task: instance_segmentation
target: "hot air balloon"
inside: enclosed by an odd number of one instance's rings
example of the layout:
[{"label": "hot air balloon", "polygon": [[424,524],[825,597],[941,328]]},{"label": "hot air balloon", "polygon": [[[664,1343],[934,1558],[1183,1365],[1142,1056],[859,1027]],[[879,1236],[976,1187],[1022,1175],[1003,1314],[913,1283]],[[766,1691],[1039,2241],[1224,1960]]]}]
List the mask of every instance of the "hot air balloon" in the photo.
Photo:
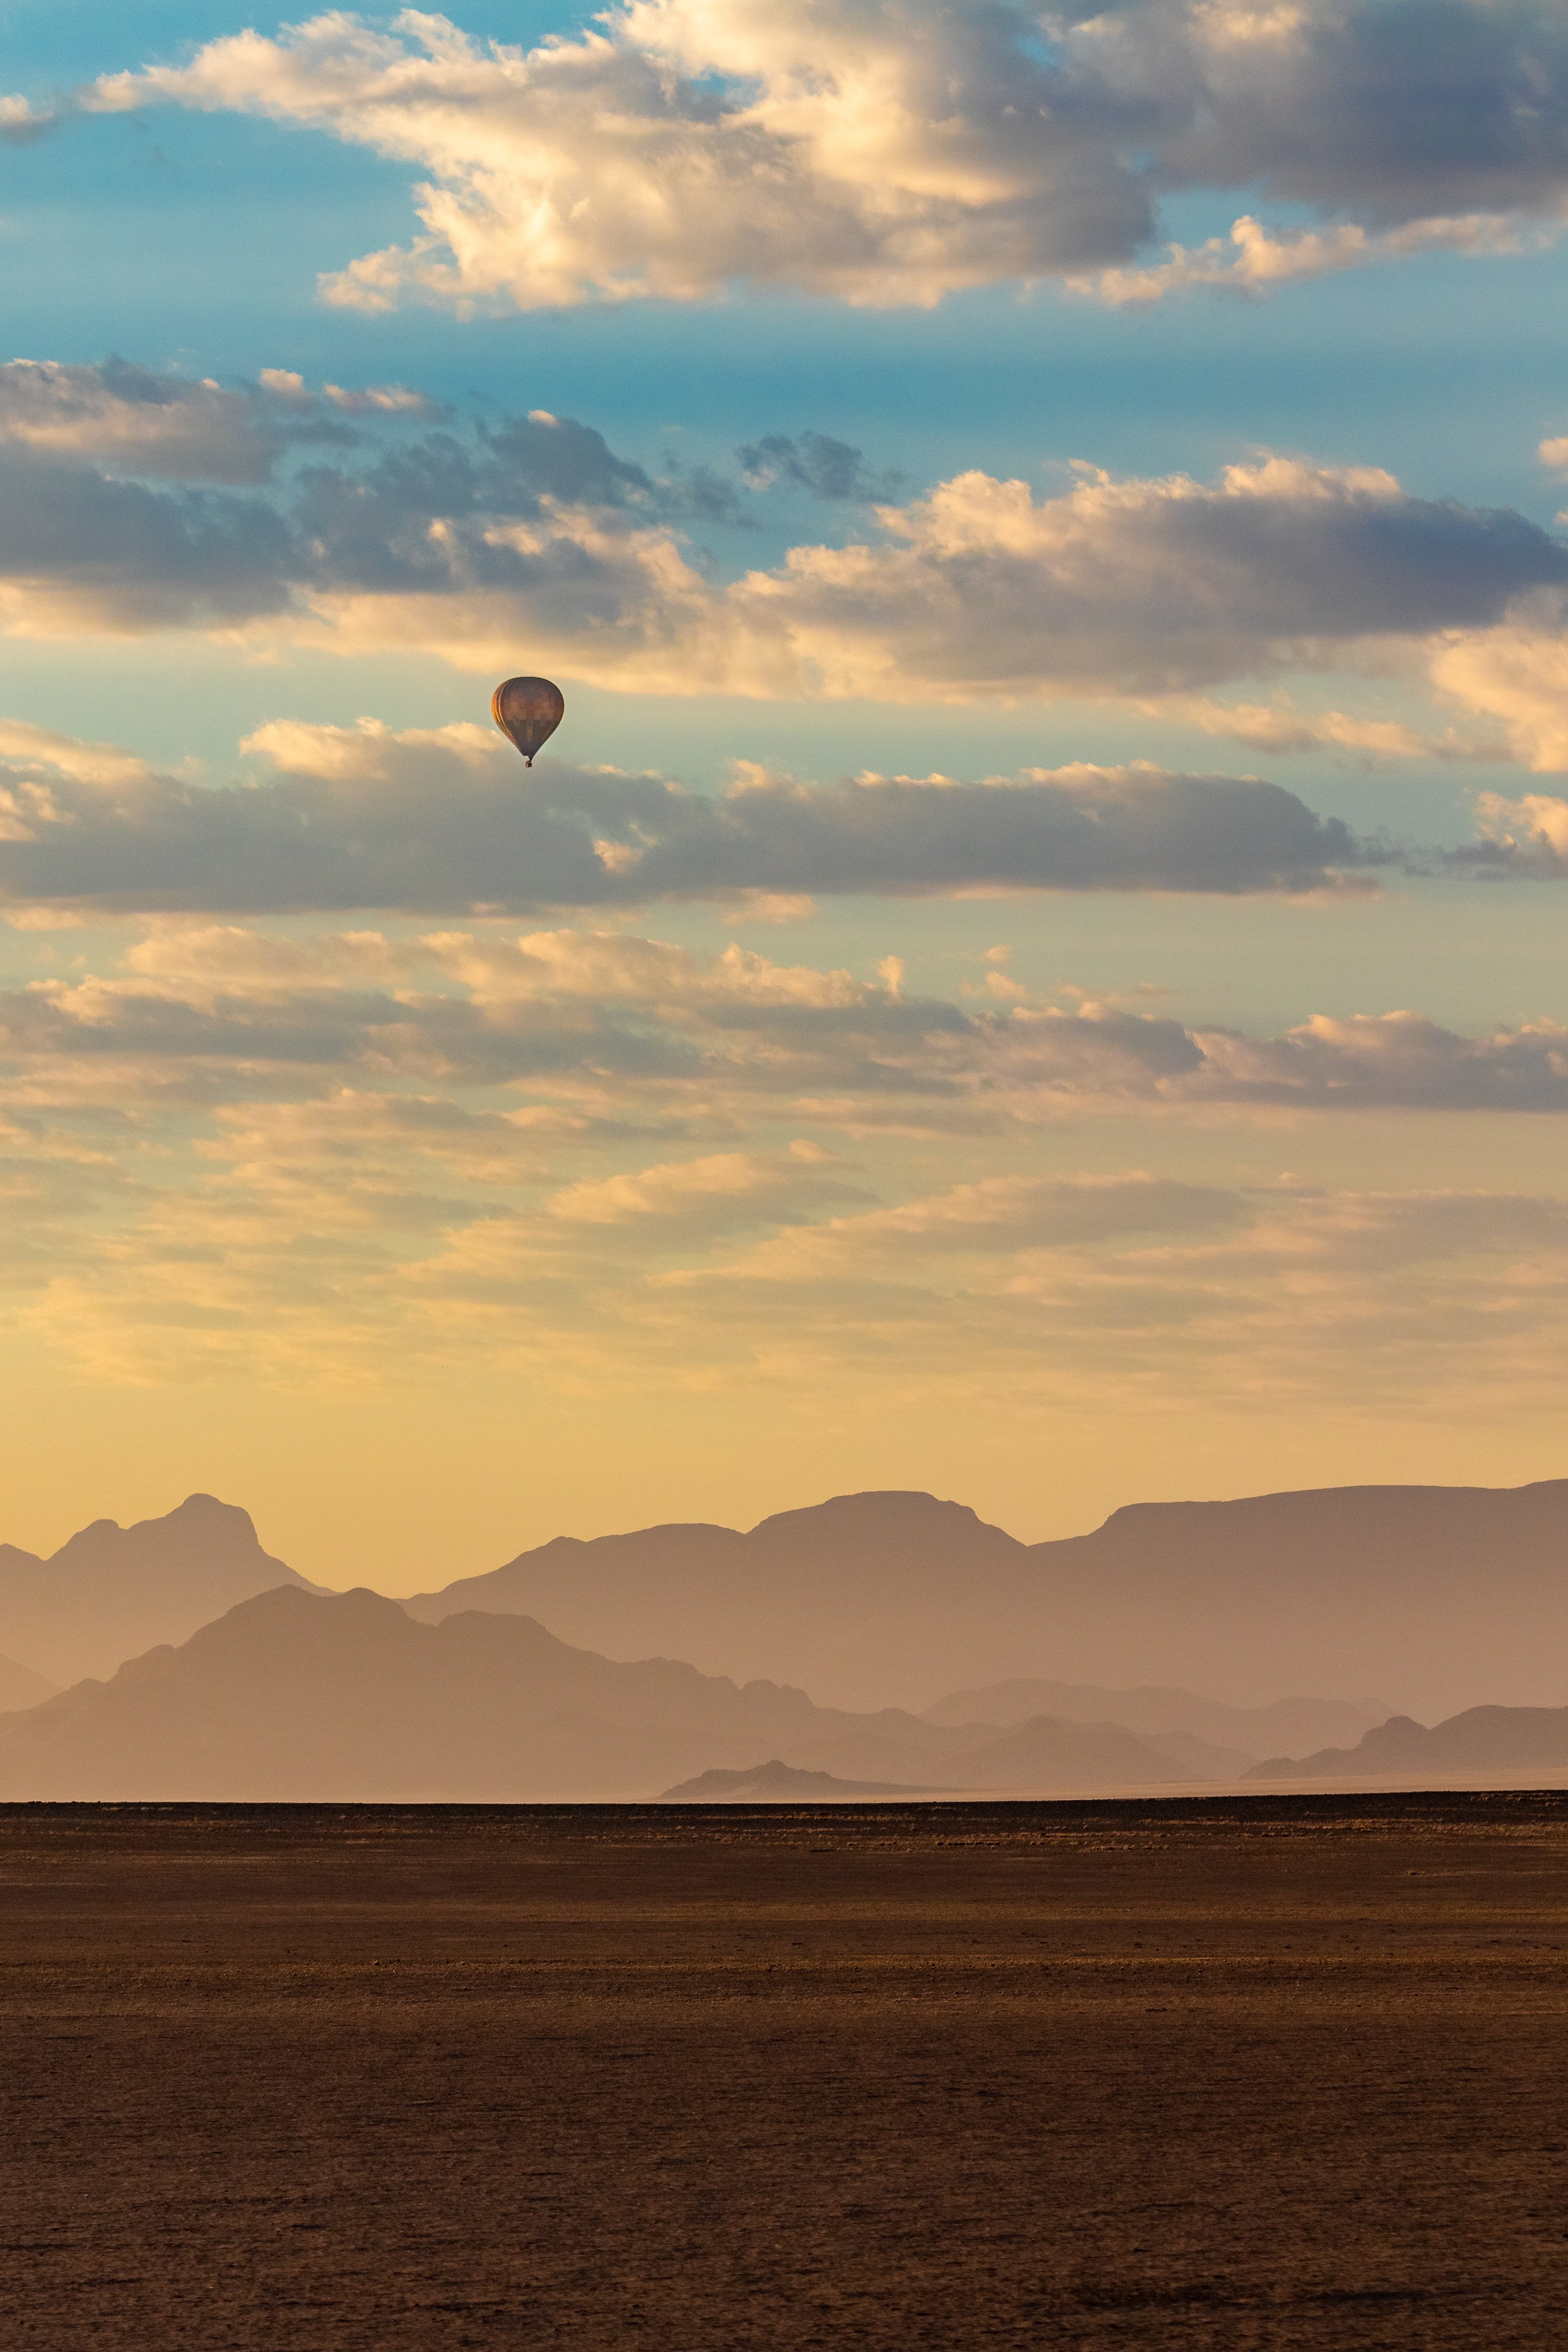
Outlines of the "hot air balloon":
[{"label": "hot air balloon", "polygon": [[531,768],[534,755],[558,727],[564,711],[564,698],[553,682],[536,677],[518,677],[505,680],[495,689],[491,701],[492,715],[499,729],[509,738]]}]

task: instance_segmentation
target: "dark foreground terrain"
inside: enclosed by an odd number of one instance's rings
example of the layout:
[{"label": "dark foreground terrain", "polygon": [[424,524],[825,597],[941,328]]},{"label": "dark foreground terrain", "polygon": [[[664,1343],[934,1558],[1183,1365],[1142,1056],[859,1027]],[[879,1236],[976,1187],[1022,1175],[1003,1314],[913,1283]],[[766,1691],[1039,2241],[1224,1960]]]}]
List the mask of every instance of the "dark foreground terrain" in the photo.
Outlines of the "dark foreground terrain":
[{"label": "dark foreground terrain", "polygon": [[1568,1794],[741,1808],[0,1808],[0,2344],[163,2352],[524,2345],[634,2347],[1019,2346],[1539,2347],[1568,2341]]}]

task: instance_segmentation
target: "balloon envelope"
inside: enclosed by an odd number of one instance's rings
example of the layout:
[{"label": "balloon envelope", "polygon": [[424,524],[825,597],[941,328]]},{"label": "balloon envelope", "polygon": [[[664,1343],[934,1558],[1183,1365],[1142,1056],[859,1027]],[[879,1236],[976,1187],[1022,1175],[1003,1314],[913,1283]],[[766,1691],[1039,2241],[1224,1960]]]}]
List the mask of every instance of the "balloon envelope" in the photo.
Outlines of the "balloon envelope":
[{"label": "balloon envelope", "polygon": [[542,677],[520,677],[505,680],[495,689],[491,703],[492,715],[499,729],[511,740],[531,767],[533,756],[558,726],[564,711],[564,699],[555,684]]}]

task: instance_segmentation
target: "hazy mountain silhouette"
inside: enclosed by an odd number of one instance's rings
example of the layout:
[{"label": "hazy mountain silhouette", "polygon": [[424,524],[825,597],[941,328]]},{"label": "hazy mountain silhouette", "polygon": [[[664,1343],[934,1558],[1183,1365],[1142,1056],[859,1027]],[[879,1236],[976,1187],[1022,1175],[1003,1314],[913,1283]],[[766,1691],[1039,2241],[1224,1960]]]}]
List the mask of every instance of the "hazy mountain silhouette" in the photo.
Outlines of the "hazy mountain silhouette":
[{"label": "hazy mountain silhouette", "polygon": [[742,1686],[665,1658],[621,1664],[562,1643],[531,1618],[464,1612],[429,1627],[370,1591],[319,1597],[295,1584],[246,1601],[177,1648],[163,1644],[123,1666],[110,1682],[85,1681],[27,1712],[0,1718],[0,1799],[553,1798],[647,1796],[710,1767],[752,1769],[759,1749],[795,1767],[858,1781],[1078,1788],[1187,1778],[1186,1768],[1119,1727],[1037,1721],[997,1734],[989,1727],[937,1727],[896,1708],[864,1717],[816,1706],[802,1690],[757,1680]]},{"label": "hazy mountain silhouette", "polygon": [[[816,1754],[784,1750],[785,1761],[859,1780],[929,1781],[931,1749],[914,1717],[884,1702],[934,1703],[925,1729],[958,1730],[967,1711],[1004,1730],[1019,1717],[1119,1724],[1188,1773],[1215,1778],[1253,1758],[1349,1747],[1381,1708],[1374,1700],[1275,1701],[1279,1688],[1391,1693],[1391,1704],[1430,1721],[1478,1699],[1541,1706],[1559,1698],[1555,1664],[1568,1649],[1568,1480],[1512,1490],[1376,1487],[1315,1490],[1229,1502],[1130,1506],[1092,1535],[1026,1547],[963,1507],[911,1493],[855,1495],[769,1518],[746,1534],[710,1526],[665,1527],[586,1541],[564,1538],[405,1604],[426,1624],[473,1608],[542,1620],[565,1645],[624,1657],[685,1657],[706,1675],[803,1685],[840,1709],[884,1708],[879,1733],[815,1724]],[[284,1582],[319,1592],[262,1549],[246,1513],[197,1495],[164,1517],[123,1529],[105,1519],[81,1531],[47,1561],[0,1546],[0,1650],[56,1683],[108,1672],[157,1643],[180,1643],[237,1601]],[[778,1744],[769,1736],[731,1759],[709,1751],[695,1766],[749,1763]],[[1056,1679],[1020,1681],[1018,1667],[1038,1664]],[[854,1737],[854,1760],[837,1755],[835,1741]],[[1179,1683],[1220,1694],[1202,1701]]]},{"label": "hazy mountain silhouette", "polygon": [[774,1759],[749,1769],[711,1769],[664,1791],[661,1801],[689,1802],[820,1801],[828,1800],[890,1798],[906,1799],[945,1792],[921,1788],[841,1780],[826,1772],[805,1770]]},{"label": "hazy mountain silhouette", "polygon": [[73,1536],[47,1561],[8,1544],[0,1545],[0,1648],[23,1659],[56,1685],[108,1674],[153,1643],[181,1642],[237,1601],[285,1582],[320,1591],[261,1549],[247,1512],[197,1493],[165,1516],[122,1528],[110,1519],[98,1520]]},{"label": "hazy mountain silhouette", "polygon": [[853,1495],[767,1518],[747,1535],[707,1525],[662,1527],[591,1540],[559,1538],[492,1571],[415,1598],[406,1605],[427,1622],[470,1607],[537,1614],[572,1642],[618,1652],[672,1651],[711,1671],[788,1676],[837,1705],[862,1707],[1000,1680],[1036,1662],[1063,1682],[1196,1684],[1251,1710],[1282,1689],[1392,1693],[1394,1704],[1434,1716],[1487,1696],[1530,1705],[1555,1697],[1555,1662],[1568,1651],[1568,1480],[1510,1490],[1363,1486],[1223,1501],[1130,1505],[1091,1534],[1027,1547],[957,1504],[904,1492]]},{"label": "hazy mountain silhouette", "polygon": [[[1153,1734],[1137,1734],[1144,1746],[1180,1769],[1184,1775],[1192,1780],[1224,1780],[1238,1777],[1256,1759],[1256,1751],[1216,1743],[1178,1729]],[[1126,1729],[1130,1727],[1113,1721],[1112,1728]],[[1075,1723],[1082,1718],[1067,1718]]]},{"label": "hazy mountain silhouette", "polygon": [[27,1667],[7,1657],[0,1656],[0,1713],[32,1707],[55,1694],[58,1685]]},{"label": "hazy mountain silhouette", "polygon": [[1430,1727],[1399,1716],[1367,1732],[1354,1748],[1330,1748],[1299,1759],[1273,1758],[1258,1764],[1245,1777],[1257,1780],[1361,1776],[1419,1780],[1441,1787],[1455,1779],[1568,1771],[1568,1708],[1488,1706],[1471,1707]]},{"label": "hazy mountain silhouette", "polygon": [[1142,1738],[1111,1722],[1077,1723],[1044,1716],[1000,1732],[984,1724],[940,1727],[891,1708],[867,1717],[822,1709],[815,1724],[801,1727],[784,1749],[792,1764],[842,1777],[930,1786],[936,1775],[944,1790],[1064,1791],[1198,1780],[1233,1781],[1253,1760],[1246,1752],[1217,1748],[1181,1734],[1157,1739]]},{"label": "hazy mountain silhouette", "polygon": [[1211,1775],[1171,1756],[1114,1723],[1082,1724],[1042,1716],[990,1738],[973,1739],[974,1726],[970,1727],[971,1744],[944,1759],[944,1769],[962,1788],[1030,1788],[1139,1785],[1185,1778],[1237,1777],[1239,1769],[1233,1761],[1222,1775]]},{"label": "hazy mountain silhouette", "polygon": [[1110,1721],[1140,1734],[1171,1738],[1183,1734],[1201,1748],[1260,1759],[1283,1747],[1300,1748],[1352,1742],[1363,1731],[1387,1719],[1394,1710],[1378,1700],[1280,1699],[1259,1708],[1232,1707],[1184,1690],[1154,1686],[1121,1690],[1028,1678],[1014,1678],[977,1690],[956,1691],[922,1711],[925,1720],[944,1725],[988,1723],[1008,1726],[1041,1713],[1079,1722]]},{"label": "hazy mountain silhouette", "polygon": [[690,1658],[706,1671],[776,1675],[805,1682],[832,1704],[855,1707],[905,1703],[930,1685],[931,1633],[953,1618],[967,1581],[983,1607],[1023,1548],[966,1507],[921,1495],[893,1493],[847,1496],[767,1518],[747,1535],[705,1524],[674,1525],[586,1540],[561,1537],[487,1575],[460,1580],[440,1592],[413,1596],[405,1603],[415,1616],[435,1622],[454,1609],[517,1610],[559,1626],[566,1639],[628,1655],[658,1651]]}]

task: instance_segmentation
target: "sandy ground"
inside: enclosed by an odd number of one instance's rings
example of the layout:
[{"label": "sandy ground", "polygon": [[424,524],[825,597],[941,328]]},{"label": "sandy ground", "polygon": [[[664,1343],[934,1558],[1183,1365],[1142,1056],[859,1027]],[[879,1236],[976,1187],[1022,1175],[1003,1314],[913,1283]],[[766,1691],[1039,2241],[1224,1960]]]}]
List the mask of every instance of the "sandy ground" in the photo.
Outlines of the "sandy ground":
[{"label": "sandy ground", "polygon": [[0,1808],[0,2343],[6,2347],[390,2351],[398,2347],[1544,2347],[1568,2343],[1568,1797],[1335,1795],[1109,1804],[734,1809]]}]

